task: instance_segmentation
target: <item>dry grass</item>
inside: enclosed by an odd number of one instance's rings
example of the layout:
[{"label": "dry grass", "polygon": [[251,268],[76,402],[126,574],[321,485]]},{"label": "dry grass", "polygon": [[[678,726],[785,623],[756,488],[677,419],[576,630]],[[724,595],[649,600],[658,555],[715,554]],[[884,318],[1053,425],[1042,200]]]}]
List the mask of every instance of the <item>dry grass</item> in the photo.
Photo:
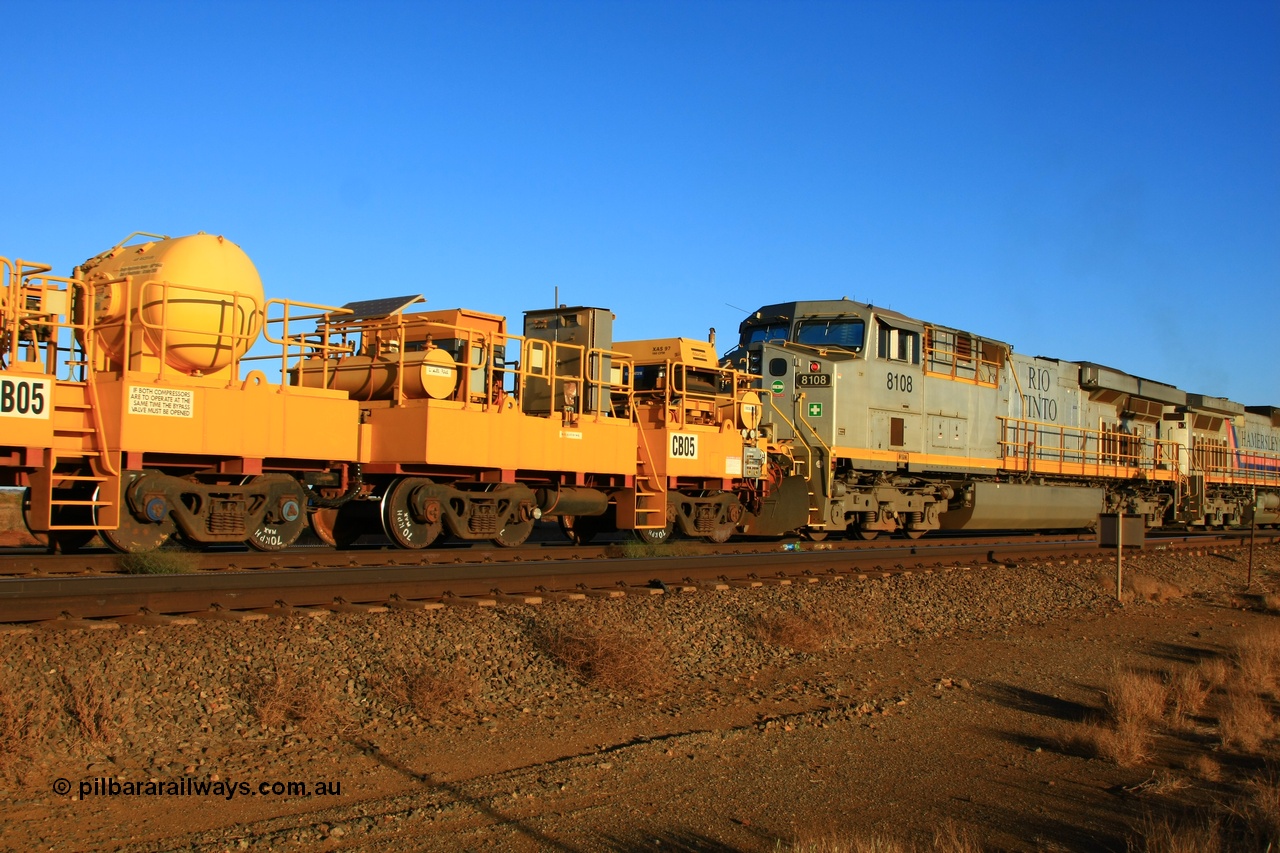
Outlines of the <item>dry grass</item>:
[{"label": "dry grass", "polygon": [[818,610],[810,610],[806,612],[780,611],[758,614],[747,620],[747,634],[754,639],[767,645],[787,647],[804,653],[815,653],[823,650],[839,633],[837,619],[829,612]]},{"label": "dry grass", "polygon": [[1127,792],[1162,797],[1169,797],[1190,787],[1190,782],[1183,777],[1165,770],[1156,770],[1148,779],[1137,785],[1125,788]]},{"label": "dry grass", "polygon": [[1233,658],[1240,679],[1246,689],[1266,693],[1275,693],[1280,674],[1280,629],[1259,630],[1248,635],[1239,642],[1234,651]]},{"label": "dry grass", "polygon": [[463,703],[472,699],[478,692],[476,680],[472,673],[460,661],[449,665],[433,668],[408,665],[388,665],[385,673],[376,679],[375,687],[394,705],[408,707],[421,716],[427,717],[442,711],[454,710]]},{"label": "dry grass", "polygon": [[1169,687],[1156,675],[1117,669],[1113,674],[1104,697],[1104,707],[1109,717],[1120,727],[1144,727],[1162,719],[1169,696]]},{"label": "dry grass", "polygon": [[813,839],[803,839],[795,842],[787,849],[795,853],[981,853],[982,847],[969,831],[948,820],[935,829],[931,843],[924,845],[886,835],[876,834],[851,838],[832,834]]},{"label": "dry grass", "polygon": [[1074,728],[1064,744],[1069,750],[1111,762],[1122,767],[1132,767],[1144,763],[1150,756],[1153,737],[1150,727],[1144,724],[1110,724],[1106,722],[1083,723]]},{"label": "dry grass", "polygon": [[1231,670],[1226,661],[1218,657],[1202,660],[1196,667],[1208,691],[1212,692],[1220,688],[1227,683],[1231,676]]},{"label": "dry grass", "polygon": [[1246,752],[1255,752],[1271,734],[1274,721],[1264,702],[1256,693],[1246,690],[1230,690],[1226,695],[1218,717],[1222,742],[1226,746],[1236,747]]},{"label": "dry grass", "polygon": [[247,696],[250,705],[261,726],[266,729],[280,729],[290,722],[307,731],[319,731],[335,726],[340,728],[347,720],[341,706],[334,697],[329,685],[304,676],[296,670],[277,662],[268,675],[248,689]]},{"label": "dry grass", "polygon": [[694,542],[674,538],[658,543],[643,542],[636,540],[625,540],[615,548],[611,547],[606,549],[606,553],[631,559],[689,556],[693,556],[700,553]]},{"label": "dry grass", "polygon": [[159,575],[192,573],[200,569],[200,554],[178,550],[154,550],[117,555],[116,560],[117,566],[121,572],[128,574],[150,574]]},{"label": "dry grass", "polygon": [[548,654],[587,683],[600,688],[639,694],[657,693],[668,685],[669,677],[663,664],[670,655],[660,640],[629,626],[607,624],[596,615],[572,623],[562,622],[540,626],[538,641]]},{"label": "dry grass", "polygon": [[1190,758],[1186,763],[1186,769],[1202,780],[1210,782],[1216,782],[1222,779],[1222,767],[1218,762],[1209,756],[1202,753],[1198,753]]},{"label": "dry grass", "polygon": [[19,690],[0,689],[0,779],[21,778],[23,766],[42,751],[45,740],[52,725],[52,709],[54,705],[48,696],[31,698],[18,696]]},{"label": "dry grass", "polygon": [[1268,612],[1275,613],[1280,612],[1280,594],[1273,593],[1269,593],[1263,596],[1262,602],[1264,607]]},{"label": "dry grass", "polygon": [[1162,720],[1170,693],[1169,688],[1159,676],[1116,668],[1103,694],[1104,718],[1084,723],[1073,728],[1063,743],[1067,749],[1114,763],[1122,767],[1132,767],[1146,762],[1151,755],[1156,725]]},{"label": "dry grass", "polygon": [[1268,848],[1274,850],[1280,847],[1280,778],[1273,772],[1257,777],[1249,781],[1247,788],[1249,795],[1245,811],[1246,820],[1252,833],[1259,843],[1258,849]]},{"label": "dry grass", "polygon": [[76,678],[63,675],[62,682],[65,693],[64,708],[74,723],[77,731],[85,741],[94,746],[102,746],[114,742],[122,732],[128,730],[133,720],[133,703],[120,697],[131,697],[135,680],[109,678],[101,672],[91,670]]},{"label": "dry grass", "polygon": [[[1157,603],[1161,603],[1182,598],[1185,594],[1181,588],[1173,584],[1167,583],[1143,574],[1131,574],[1126,578],[1128,586],[1136,596]],[[1114,580],[1111,587],[1114,589]]]},{"label": "dry grass", "polygon": [[1216,853],[1224,849],[1219,824],[1215,819],[1205,818],[1198,820],[1191,818],[1178,819],[1148,816],[1140,823],[1138,837],[1129,839],[1128,849],[1134,853]]},{"label": "dry grass", "polygon": [[1167,687],[1170,719],[1175,726],[1184,726],[1190,719],[1199,715],[1204,709],[1212,689],[1200,668],[1183,668],[1177,670],[1170,675]]}]

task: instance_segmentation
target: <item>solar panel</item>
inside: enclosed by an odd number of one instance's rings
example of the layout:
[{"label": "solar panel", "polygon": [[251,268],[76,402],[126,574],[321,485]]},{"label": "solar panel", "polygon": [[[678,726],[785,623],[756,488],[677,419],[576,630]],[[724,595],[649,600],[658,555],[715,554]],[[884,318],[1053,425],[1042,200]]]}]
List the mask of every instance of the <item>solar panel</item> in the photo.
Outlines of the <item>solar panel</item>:
[{"label": "solar panel", "polygon": [[355,320],[380,317],[385,317],[400,313],[413,304],[426,301],[422,295],[413,295],[349,302],[341,307],[348,310],[350,314],[338,315],[343,320]]}]

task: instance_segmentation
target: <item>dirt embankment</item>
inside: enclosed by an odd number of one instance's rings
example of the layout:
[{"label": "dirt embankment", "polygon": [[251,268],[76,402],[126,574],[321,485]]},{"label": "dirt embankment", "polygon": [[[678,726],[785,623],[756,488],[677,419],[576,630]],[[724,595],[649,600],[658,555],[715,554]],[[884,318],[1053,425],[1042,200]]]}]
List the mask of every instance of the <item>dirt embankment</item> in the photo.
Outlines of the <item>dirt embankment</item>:
[{"label": "dirt embankment", "polygon": [[1151,552],[1128,561],[1138,594],[1120,608],[1106,590],[1109,564],[1051,564],[944,571],[874,581],[477,610],[274,619],[269,622],[5,637],[0,649],[0,728],[4,796],[0,847],[19,849],[118,848],[133,850],[315,849],[336,850],[838,850],[874,838],[930,848],[940,826],[938,849],[1122,850],[1163,833],[1214,839],[1221,849],[1253,849],[1280,826],[1280,787],[1272,775],[1280,683],[1280,621],[1266,592],[1280,577],[1280,553],[1266,548],[1257,557],[1255,589],[1243,590],[1244,554],[1181,556]]}]

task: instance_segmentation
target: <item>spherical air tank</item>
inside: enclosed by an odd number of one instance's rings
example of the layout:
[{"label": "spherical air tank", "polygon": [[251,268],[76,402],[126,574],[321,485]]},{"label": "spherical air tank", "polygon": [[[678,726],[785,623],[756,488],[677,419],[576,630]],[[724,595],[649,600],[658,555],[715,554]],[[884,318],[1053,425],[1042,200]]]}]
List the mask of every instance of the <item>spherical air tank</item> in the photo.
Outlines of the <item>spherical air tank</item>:
[{"label": "spherical air tank", "polygon": [[127,246],[123,243],[85,262],[79,270],[92,295],[93,325],[97,342],[110,358],[135,365],[139,356],[156,356],[178,371],[205,374],[225,368],[249,350],[262,327],[265,297],[260,277],[249,257],[235,244],[222,237],[201,233],[177,238],[143,235],[156,239]]}]

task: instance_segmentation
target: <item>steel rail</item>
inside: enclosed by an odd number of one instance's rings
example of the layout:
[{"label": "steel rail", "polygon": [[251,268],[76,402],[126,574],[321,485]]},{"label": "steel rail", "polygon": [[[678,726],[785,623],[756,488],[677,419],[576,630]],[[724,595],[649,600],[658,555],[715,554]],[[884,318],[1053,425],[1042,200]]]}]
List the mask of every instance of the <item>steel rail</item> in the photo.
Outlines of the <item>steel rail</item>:
[{"label": "steel rail", "polygon": [[[313,568],[306,571],[260,569],[166,575],[118,575],[0,578],[0,623],[56,621],[66,625],[85,619],[135,618],[149,614],[195,614],[222,619],[250,611],[289,612],[290,608],[347,609],[367,605],[410,607],[451,603],[471,605],[573,595],[651,594],[665,589],[721,583],[740,586],[837,580],[875,573],[886,574],[988,564],[1016,565],[1031,561],[1103,558],[1112,551],[1081,541],[969,543],[940,548],[913,542],[890,548],[837,549],[811,545],[808,550],[728,553],[672,557],[550,559],[487,563],[433,563],[426,565],[387,565],[388,558],[403,556],[407,552],[380,552],[382,565]],[[1237,538],[1180,537],[1150,545],[1155,549],[1216,551],[1246,547],[1247,543]]]}]

